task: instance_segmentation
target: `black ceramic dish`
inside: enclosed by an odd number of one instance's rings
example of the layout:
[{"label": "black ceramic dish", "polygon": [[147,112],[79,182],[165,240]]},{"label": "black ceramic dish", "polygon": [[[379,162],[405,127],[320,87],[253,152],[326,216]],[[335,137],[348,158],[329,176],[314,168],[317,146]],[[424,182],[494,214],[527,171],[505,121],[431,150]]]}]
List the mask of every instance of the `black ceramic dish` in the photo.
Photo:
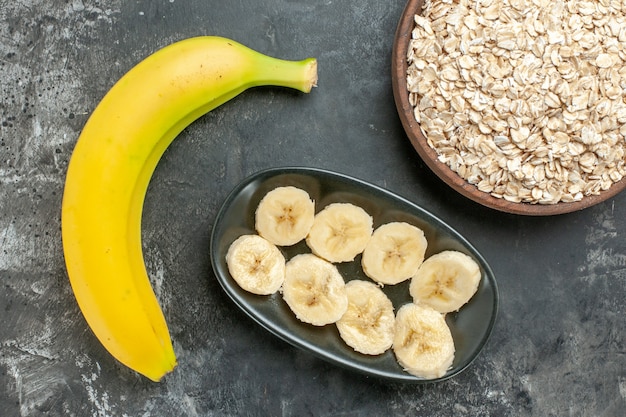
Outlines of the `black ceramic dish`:
[{"label": "black ceramic dish", "polygon": [[[437,217],[407,200],[377,186],[340,174],[318,169],[289,167],[262,171],[244,180],[228,196],[217,216],[211,238],[211,260],[216,277],[228,296],[252,319],[278,337],[332,363],[372,376],[400,382],[432,382],[447,379],[466,369],[485,345],[495,322],[498,304],[498,292],[494,275],[485,260],[469,242]],[[299,322],[278,293],[268,296],[258,296],[242,290],[230,276],[225,259],[230,244],[240,235],[255,233],[254,214],[258,203],[265,194],[277,186],[292,185],[306,190],[316,202],[316,212],[331,202],[349,202],[361,206],[374,218],[374,227],[392,221],[404,221],[422,228],[428,241],[427,257],[447,249],[457,250],[472,256],[481,267],[482,279],[476,294],[459,312],[447,314],[446,318],[455,342],[456,352],[453,365],[443,377],[433,380],[418,378],[407,373],[398,365],[392,350],[377,356],[364,355],[354,351],[344,343],[334,325],[318,327]],[[382,288],[397,309],[402,305],[412,301],[408,289],[409,281],[399,284]],[[352,262],[337,265],[346,282],[353,279],[369,280],[362,271],[359,256]],[[304,241],[293,246],[281,248],[287,260],[297,254],[310,252]]]}]

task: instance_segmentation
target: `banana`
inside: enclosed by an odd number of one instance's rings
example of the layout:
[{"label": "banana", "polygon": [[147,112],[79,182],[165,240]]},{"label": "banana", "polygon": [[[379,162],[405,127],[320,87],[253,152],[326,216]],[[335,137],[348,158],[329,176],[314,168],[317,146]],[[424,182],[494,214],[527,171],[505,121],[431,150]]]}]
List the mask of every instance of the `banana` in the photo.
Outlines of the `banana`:
[{"label": "banana", "polygon": [[372,234],[373,228],[373,219],[367,212],[360,207],[350,203],[331,203],[315,215],[313,224],[306,239],[307,244],[313,253],[333,263],[347,262],[351,261],[364,250]]},{"label": "banana", "polygon": [[88,324],[105,348],[121,363],[156,382],[176,367],[176,359],[165,318],[152,289],[143,259],[141,239],[141,215],[144,198],[150,178],[162,154],[177,135],[194,120],[251,87],[261,85],[277,85],[309,92],[317,81],[317,64],[314,58],[298,61],[286,61],[266,56],[229,39],[217,37],[196,37],[175,43],[156,52],[135,66],[116,83],[93,111],[78,140],[68,166],[62,205],[62,236],[65,260],[70,283],[79,306]]},{"label": "banana", "polygon": [[374,232],[363,252],[361,262],[364,273],[376,282],[392,285],[405,281],[415,275],[424,258],[427,246],[427,241],[422,230],[415,226],[404,222],[392,222],[379,226]]},{"label": "banana", "polygon": [[270,295],[279,290],[284,280],[285,274],[285,257],[275,245],[258,235],[242,235],[231,244],[226,255],[227,266],[232,277],[243,290],[259,295]]},{"label": "banana", "polygon": [[454,341],[443,315],[429,307],[410,303],[402,306],[396,314],[396,328],[393,343],[393,350],[399,364],[410,374],[427,379],[432,379],[444,376],[453,363],[455,351]]},{"label": "banana", "polygon": [[431,256],[424,261],[411,281],[409,291],[415,303],[427,305],[442,313],[446,313],[458,310],[471,299],[477,290],[481,277],[481,272],[477,263],[469,256],[457,251],[447,250]]},{"label": "banana", "polygon": [[291,246],[306,238],[313,223],[315,212],[315,204],[306,191],[292,186],[277,187],[266,194],[260,202],[255,213],[255,227],[259,235],[278,246]]},{"label": "banana", "polygon": [[322,326],[333,323],[340,319],[346,311],[348,306],[348,299],[343,278],[335,265],[313,254],[305,253],[293,257],[287,262],[284,282],[282,288],[283,298],[292,311],[300,321],[317,326]]},{"label": "banana", "polygon": [[348,309],[336,323],[340,336],[346,344],[358,352],[369,355],[376,355],[384,353],[392,346],[395,327],[395,317],[392,303],[385,293],[374,283],[361,280],[352,280],[345,285],[348,301]]}]

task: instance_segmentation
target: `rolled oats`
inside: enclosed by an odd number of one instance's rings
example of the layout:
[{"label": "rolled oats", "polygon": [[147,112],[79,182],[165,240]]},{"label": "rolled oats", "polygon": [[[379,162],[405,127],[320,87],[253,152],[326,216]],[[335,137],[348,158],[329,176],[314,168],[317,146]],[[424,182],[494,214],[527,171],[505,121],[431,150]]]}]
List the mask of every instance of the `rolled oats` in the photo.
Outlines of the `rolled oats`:
[{"label": "rolled oats", "polygon": [[417,15],[407,55],[408,62],[407,83],[410,104],[430,147],[437,152],[439,160],[480,190],[507,201],[543,204],[579,201],[585,196],[598,194],[626,176],[626,5],[620,0],[425,0],[422,15]]}]

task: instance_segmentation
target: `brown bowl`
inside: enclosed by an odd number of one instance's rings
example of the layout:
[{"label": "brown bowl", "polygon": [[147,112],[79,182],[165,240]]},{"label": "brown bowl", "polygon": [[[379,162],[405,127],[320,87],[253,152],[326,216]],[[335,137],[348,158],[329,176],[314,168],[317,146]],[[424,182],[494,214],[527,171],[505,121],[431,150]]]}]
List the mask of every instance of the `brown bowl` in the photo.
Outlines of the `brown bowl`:
[{"label": "brown bowl", "polygon": [[525,203],[517,203],[494,197],[488,193],[480,191],[477,187],[469,183],[452,170],[445,164],[439,161],[437,153],[427,143],[426,139],[414,117],[413,108],[409,102],[406,76],[408,64],[406,58],[412,31],[414,26],[414,15],[422,12],[423,0],[408,0],[396,30],[392,54],[392,74],[393,92],[396,105],[402,124],[413,146],[427,165],[438,177],[455,190],[466,197],[487,207],[508,213],[533,216],[543,216],[560,214],[578,211],[597,204],[613,197],[626,188],[626,178],[614,184],[607,190],[597,195],[587,196],[576,202],[562,202],[548,205]]}]

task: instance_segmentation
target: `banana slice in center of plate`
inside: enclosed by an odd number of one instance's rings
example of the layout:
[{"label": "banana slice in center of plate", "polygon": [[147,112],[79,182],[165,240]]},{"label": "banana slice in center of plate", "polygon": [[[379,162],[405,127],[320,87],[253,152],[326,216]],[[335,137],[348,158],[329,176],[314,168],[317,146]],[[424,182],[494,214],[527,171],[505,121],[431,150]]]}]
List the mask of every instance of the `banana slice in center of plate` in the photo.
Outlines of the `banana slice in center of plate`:
[{"label": "banana slice in center of plate", "polygon": [[313,224],[306,240],[307,244],[314,254],[329,261],[334,263],[351,261],[364,250],[372,234],[373,228],[373,219],[364,209],[349,203],[333,203],[328,205],[315,216]]},{"label": "banana slice in center of plate", "polygon": [[301,254],[292,258],[287,262],[282,290],[284,300],[299,320],[317,326],[321,326],[335,322],[341,318],[347,309],[348,301],[344,280],[336,266],[331,263],[312,254]]}]

